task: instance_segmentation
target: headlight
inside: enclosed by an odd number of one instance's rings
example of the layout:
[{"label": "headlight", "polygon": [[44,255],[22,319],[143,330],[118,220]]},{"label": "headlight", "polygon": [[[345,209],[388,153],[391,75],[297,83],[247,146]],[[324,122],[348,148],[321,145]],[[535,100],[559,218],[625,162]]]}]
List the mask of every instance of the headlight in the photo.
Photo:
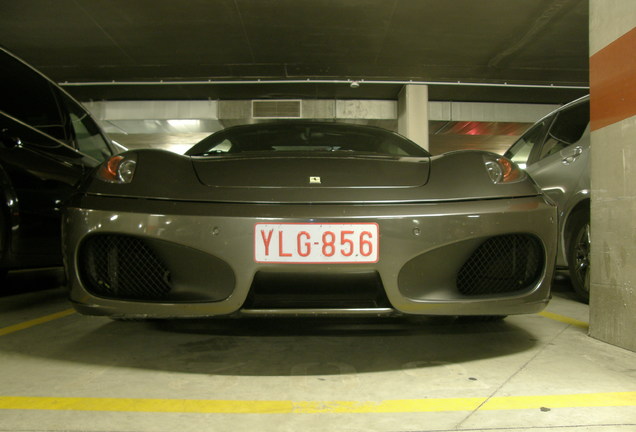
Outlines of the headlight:
[{"label": "headlight", "polygon": [[110,158],[99,167],[96,177],[105,182],[122,184],[131,182],[135,173],[136,161],[134,154],[124,155],[117,155]]},{"label": "headlight", "polygon": [[519,168],[514,162],[505,157],[500,157],[494,160],[486,160],[485,163],[486,170],[494,184],[505,183],[511,183],[524,180],[526,175],[524,171]]}]

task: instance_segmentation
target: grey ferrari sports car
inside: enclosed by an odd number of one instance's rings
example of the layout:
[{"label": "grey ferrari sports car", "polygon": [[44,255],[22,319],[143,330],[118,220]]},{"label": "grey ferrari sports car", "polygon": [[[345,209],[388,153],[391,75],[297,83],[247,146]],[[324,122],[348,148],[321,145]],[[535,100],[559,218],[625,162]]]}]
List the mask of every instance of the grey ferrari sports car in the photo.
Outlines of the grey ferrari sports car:
[{"label": "grey ferrari sports car", "polygon": [[225,315],[411,315],[496,316],[538,312],[547,305],[555,262],[557,229],[556,207],[524,172],[505,157],[482,151],[459,151],[433,157],[407,138],[378,128],[342,124],[292,121],[231,127],[207,137],[183,155],[152,149],[126,152],[109,158],[87,179],[66,208],[63,226],[63,246],[72,302],[80,313],[125,318],[207,317]]}]

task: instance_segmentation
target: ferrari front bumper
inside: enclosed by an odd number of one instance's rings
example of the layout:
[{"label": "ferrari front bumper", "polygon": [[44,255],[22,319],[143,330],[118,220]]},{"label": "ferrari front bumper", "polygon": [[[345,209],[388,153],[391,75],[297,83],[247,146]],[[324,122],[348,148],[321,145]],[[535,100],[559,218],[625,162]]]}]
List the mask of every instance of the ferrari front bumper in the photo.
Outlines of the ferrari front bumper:
[{"label": "ferrari front bumper", "polygon": [[[519,198],[427,203],[348,205],[343,204],[293,205],[206,203],[84,196],[66,209],[63,224],[63,246],[70,287],[70,298],[77,310],[86,314],[119,317],[202,317],[238,314],[333,314],[504,315],[539,312],[549,300],[556,251],[556,209],[541,196]],[[255,258],[255,225],[264,223],[324,224],[365,223],[377,224],[379,232],[379,255],[376,262],[356,263],[315,263],[258,262]],[[320,301],[265,303],[254,300],[262,284],[269,285],[264,292],[275,297],[282,283],[285,298],[300,299],[326,293]],[[377,291],[379,301],[373,304],[344,301],[350,293]],[[148,255],[156,262],[144,266],[160,270],[142,270],[122,283],[123,267],[138,268]],[[164,289],[161,293],[145,292],[146,278],[151,271]],[[132,278],[140,292],[125,291]],[[92,249],[95,242],[101,249]]]}]

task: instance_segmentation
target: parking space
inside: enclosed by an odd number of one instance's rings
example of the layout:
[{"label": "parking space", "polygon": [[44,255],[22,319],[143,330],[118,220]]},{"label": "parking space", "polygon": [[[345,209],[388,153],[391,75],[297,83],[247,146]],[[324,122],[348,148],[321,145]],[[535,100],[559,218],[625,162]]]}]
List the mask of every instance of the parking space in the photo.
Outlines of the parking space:
[{"label": "parking space", "polygon": [[8,282],[13,288],[0,301],[0,431],[195,431],[220,430],[299,431],[436,431],[463,430],[636,431],[636,354],[587,337],[588,306],[574,300],[564,279],[556,283],[553,301],[545,312],[535,315],[509,317],[502,322],[469,323],[452,319],[225,319],[145,321],[120,321],[79,315],[70,309],[58,270],[10,273]]}]

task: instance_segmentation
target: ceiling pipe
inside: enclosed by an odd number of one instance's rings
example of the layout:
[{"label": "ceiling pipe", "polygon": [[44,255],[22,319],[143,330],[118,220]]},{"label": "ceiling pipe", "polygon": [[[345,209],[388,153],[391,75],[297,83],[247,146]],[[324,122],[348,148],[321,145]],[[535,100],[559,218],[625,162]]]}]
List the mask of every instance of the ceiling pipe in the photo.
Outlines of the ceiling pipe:
[{"label": "ceiling pipe", "polygon": [[564,85],[556,84],[531,84],[491,83],[465,82],[460,81],[452,82],[421,81],[409,80],[354,80],[350,79],[344,80],[325,80],[317,79],[295,80],[203,80],[191,81],[187,80],[181,81],[109,81],[87,82],[60,82],[59,85],[65,87],[113,86],[150,86],[173,85],[226,85],[283,84],[346,84],[353,88],[358,88],[363,85],[416,85],[439,86],[459,86],[482,87],[550,89],[589,90],[589,86]]}]

